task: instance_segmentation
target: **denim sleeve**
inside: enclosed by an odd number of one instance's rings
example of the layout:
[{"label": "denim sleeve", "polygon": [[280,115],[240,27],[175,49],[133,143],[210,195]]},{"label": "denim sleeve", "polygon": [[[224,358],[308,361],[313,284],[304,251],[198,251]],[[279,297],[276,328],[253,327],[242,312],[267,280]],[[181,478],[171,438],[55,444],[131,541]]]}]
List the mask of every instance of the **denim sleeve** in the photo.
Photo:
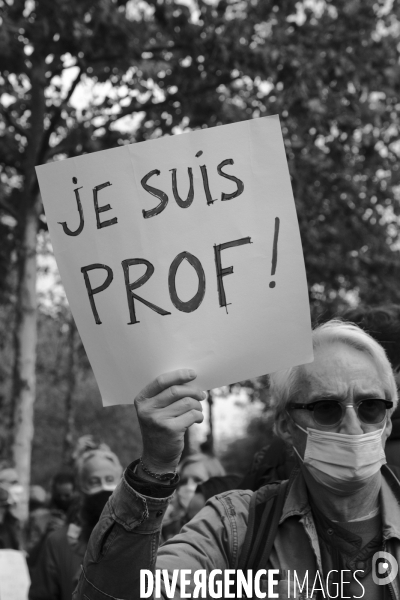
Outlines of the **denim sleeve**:
[{"label": "denim sleeve", "polygon": [[[206,574],[215,569],[235,569],[238,551],[243,541],[246,529],[250,492],[244,491],[222,494],[211,499],[204,508],[184,527],[180,533],[161,547],[157,555],[162,520],[170,498],[149,498],[138,493],[123,479],[111,497],[90,539],[74,600],[129,600],[144,597],[140,585],[140,570],[165,570],[171,583],[172,571],[187,570],[189,582],[185,592],[192,591],[195,585],[194,572],[201,570]],[[179,576],[174,592],[166,591],[165,584],[161,583],[161,599],[186,597],[181,589]]]},{"label": "denim sleeve", "polygon": [[154,570],[162,520],[166,509],[172,496],[165,498],[152,498],[141,495],[128,485],[124,477],[109,500],[90,538],[77,588],[73,596],[73,600],[116,600],[140,598],[140,569]]},{"label": "denim sleeve", "polygon": [[[221,573],[215,578],[221,579],[223,572],[228,569],[236,570],[240,550],[243,544],[247,528],[248,509],[252,491],[237,490],[212,497],[198,514],[182,528],[180,532],[160,547],[157,558],[156,569],[168,571],[170,583],[173,570],[186,571],[186,584],[183,591],[181,586],[183,574],[179,573],[176,584],[175,592],[168,596],[177,600],[185,597],[202,598],[198,584],[200,572],[204,573],[207,582],[212,571]],[[161,589],[165,592],[165,587],[161,581]],[[214,597],[224,597],[222,594]]]}]

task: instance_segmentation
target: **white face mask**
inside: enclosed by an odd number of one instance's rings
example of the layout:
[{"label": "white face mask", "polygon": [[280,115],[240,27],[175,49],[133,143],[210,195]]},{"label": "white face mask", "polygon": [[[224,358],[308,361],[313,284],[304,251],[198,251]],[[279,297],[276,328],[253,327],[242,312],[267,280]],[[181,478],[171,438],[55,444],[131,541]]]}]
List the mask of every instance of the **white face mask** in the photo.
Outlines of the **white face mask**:
[{"label": "white face mask", "polygon": [[346,495],[356,493],[368,484],[369,479],[379,471],[382,465],[387,463],[381,439],[386,426],[386,421],[385,426],[381,429],[369,433],[357,435],[343,434],[309,428],[305,430],[296,423],[294,424],[307,434],[307,443],[303,460],[294,446],[295,451],[314,479],[338,495]]}]

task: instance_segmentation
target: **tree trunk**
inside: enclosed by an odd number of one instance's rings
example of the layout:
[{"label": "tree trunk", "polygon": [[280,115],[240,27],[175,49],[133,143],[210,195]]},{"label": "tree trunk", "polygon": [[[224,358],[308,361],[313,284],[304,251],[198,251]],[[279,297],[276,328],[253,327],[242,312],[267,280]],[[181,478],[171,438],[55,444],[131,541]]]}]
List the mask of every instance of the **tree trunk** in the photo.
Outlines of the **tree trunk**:
[{"label": "tree trunk", "polygon": [[34,52],[31,56],[32,64],[29,74],[31,87],[30,92],[30,114],[28,139],[23,163],[24,179],[24,188],[20,206],[18,224],[20,245],[18,251],[18,288],[16,300],[16,318],[14,336],[14,361],[12,395],[13,419],[13,427],[12,454],[20,481],[24,488],[24,495],[18,510],[18,516],[23,523],[28,519],[28,510],[32,443],[33,433],[33,415],[36,386],[35,368],[36,364],[37,320],[36,277],[36,249],[41,201],[38,191],[35,169],[43,140],[45,107],[46,65],[43,57]]},{"label": "tree trunk", "polygon": [[24,496],[19,509],[19,518],[24,522],[28,517],[28,510],[30,475],[31,449],[33,434],[33,414],[36,386],[36,378],[35,373],[37,330],[36,279],[36,244],[38,224],[38,213],[39,197],[26,216],[22,242],[20,262],[19,287],[17,297],[16,320],[14,338],[15,355],[14,360],[13,389],[13,438],[12,453],[19,479],[24,488]]},{"label": "tree trunk", "polygon": [[74,441],[75,424],[74,405],[74,396],[76,385],[75,352],[76,326],[72,315],[69,323],[68,344],[68,360],[66,376],[67,382],[67,389],[65,401],[66,419],[66,426],[63,450],[63,462],[65,466],[70,464]]}]

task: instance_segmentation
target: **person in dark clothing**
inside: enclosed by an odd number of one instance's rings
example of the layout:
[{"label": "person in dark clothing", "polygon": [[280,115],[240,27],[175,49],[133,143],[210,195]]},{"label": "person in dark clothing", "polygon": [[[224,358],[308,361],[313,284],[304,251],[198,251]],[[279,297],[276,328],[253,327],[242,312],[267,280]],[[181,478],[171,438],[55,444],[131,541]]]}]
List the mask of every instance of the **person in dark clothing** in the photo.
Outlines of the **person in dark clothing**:
[{"label": "person in dark clothing", "polygon": [[97,445],[88,438],[75,456],[76,463],[77,483],[80,494],[75,504],[70,507],[67,523],[57,530],[49,534],[46,538],[32,573],[32,582],[29,594],[29,600],[70,600],[78,579],[81,565],[91,533],[98,521],[107,501],[122,476],[122,467],[116,455],[104,444]]},{"label": "person in dark clothing", "polygon": [[67,522],[67,514],[76,496],[77,492],[75,482],[75,476],[73,472],[65,470],[55,474],[52,483],[51,496],[49,505],[37,507],[31,510],[28,524],[27,541],[26,549],[28,553],[28,557],[27,561],[30,571],[34,568],[40,554],[46,538],[50,533],[63,527]]},{"label": "person in dark clothing", "polygon": [[23,490],[20,484],[16,470],[7,464],[3,463],[0,467],[0,549],[12,549],[16,550],[20,548],[21,542],[21,533],[19,520],[14,513],[17,508]]},{"label": "person in dark clothing", "polygon": [[[12,515],[8,512],[5,512],[1,517],[2,508],[0,505],[0,549],[12,549],[16,550],[20,548],[20,544],[19,521]],[[0,500],[1,503],[1,497]]]},{"label": "person in dark clothing", "polygon": [[52,488],[50,504],[50,508],[61,511],[66,515],[74,500],[76,493],[76,487],[75,476],[72,471],[61,471],[55,475],[52,484]]}]

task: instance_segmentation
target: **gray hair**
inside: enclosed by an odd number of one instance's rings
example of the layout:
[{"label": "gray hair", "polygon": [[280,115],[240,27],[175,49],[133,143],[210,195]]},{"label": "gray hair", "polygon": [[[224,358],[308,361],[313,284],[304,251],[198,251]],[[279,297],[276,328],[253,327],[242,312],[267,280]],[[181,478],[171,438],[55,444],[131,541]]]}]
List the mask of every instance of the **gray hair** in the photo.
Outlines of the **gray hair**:
[{"label": "gray hair", "polygon": [[[313,329],[312,338],[314,351],[319,347],[337,342],[343,343],[369,355],[375,364],[391,400],[394,404],[390,414],[395,410],[398,402],[397,388],[392,368],[384,349],[375,339],[355,324],[337,319],[333,319]],[[271,408],[274,413],[275,421],[284,411],[287,405],[299,391],[301,384],[301,376],[304,372],[304,364],[284,370],[275,372],[270,375]]]}]

